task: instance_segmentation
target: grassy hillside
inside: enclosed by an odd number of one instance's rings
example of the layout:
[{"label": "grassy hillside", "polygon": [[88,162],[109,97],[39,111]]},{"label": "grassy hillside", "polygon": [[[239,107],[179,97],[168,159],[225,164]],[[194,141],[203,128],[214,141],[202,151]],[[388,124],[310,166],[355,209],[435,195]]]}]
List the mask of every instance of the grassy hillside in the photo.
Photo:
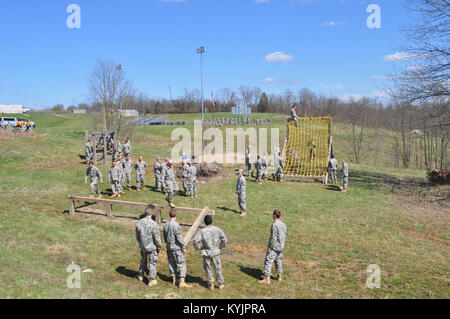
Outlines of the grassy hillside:
[{"label": "grassy hillside", "polygon": [[[175,197],[176,205],[201,208],[207,206],[216,211],[215,223],[227,233],[230,243],[222,257],[226,289],[211,293],[207,290],[200,254],[190,245],[187,258],[188,282],[194,283],[194,289],[182,290],[171,288],[166,256],[162,255],[158,270],[159,284],[151,289],[134,279],[139,263],[139,251],[134,235],[135,220],[127,218],[108,219],[94,214],[79,214],[73,219],[66,214],[68,194],[88,195],[89,189],[83,182],[86,167],[79,155],[83,154],[83,130],[92,129],[94,119],[85,115],[56,115],[34,114],[30,118],[38,124],[32,137],[0,138],[0,169],[2,176],[0,193],[0,297],[5,298],[233,298],[448,298],[449,284],[449,209],[448,200],[430,200],[449,193],[449,189],[421,185],[424,171],[392,169],[392,148],[389,142],[389,132],[382,132],[386,142],[375,149],[367,150],[363,166],[350,163],[350,191],[342,194],[330,187],[308,181],[279,183],[268,181],[260,185],[251,181],[247,183],[248,217],[237,216],[237,200],[234,194],[235,181],[234,166],[224,168],[224,178],[212,180],[199,185],[199,198],[194,200],[180,196]],[[271,287],[262,286],[256,281],[260,278],[271,222],[271,212],[276,208],[283,212],[282,219],[288,226],[288,238],[284,262],[287,280],[281,284],[274,282]],[[133,154],[142,154],[150,164],[156,155],[169,156],[172,144],[170,134],[175,127],[168,126],[138,127],[133,134]],[[332,124],[337,159],[345,157],[351,159],[350,128],[343,124]],[[66,288],[67,267],[72,261],[94,272],[82,274],[81,290]],[[126,192],[122,200],[163,204],[164,196],[149,189],[144,192]],[[381,288],[371,290],[366,288],[366,269],[369,264],[378,264],[381,268]],[[285,117],[271,114],[272,126],[280,128],[280,140],[285,137]],[[199,115],[172,115],[169,120],[187,119],[187,128],[192,129],[192,122]],[[370,131],[369,141],[377,143],[380,134]],[[137,216],[143,212],[121,209],[124,215]],[[147,172],[147,185],[154,185],[153,173]],[[106,195],[110,186],[106,183],[99,186]],[[181,216],[182,221],[193,222],[194,216]],[[98,165],[105,175],[108,167]]]}]

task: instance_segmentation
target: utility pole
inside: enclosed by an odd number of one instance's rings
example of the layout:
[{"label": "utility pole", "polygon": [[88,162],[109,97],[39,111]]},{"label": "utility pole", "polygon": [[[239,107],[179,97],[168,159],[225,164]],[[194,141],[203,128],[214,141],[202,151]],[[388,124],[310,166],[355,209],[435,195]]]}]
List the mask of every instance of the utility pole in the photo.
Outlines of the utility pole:
[{"label": "utility pole", "polygon": [[197,53],[201,54],[200,55],[200,60],[201,82],[201,96],[202,120],[202,124],[204,121],[204,103],[203,84],[203,55],[206,51],[206,49],[202,46],[198,48],[197,49]]}]

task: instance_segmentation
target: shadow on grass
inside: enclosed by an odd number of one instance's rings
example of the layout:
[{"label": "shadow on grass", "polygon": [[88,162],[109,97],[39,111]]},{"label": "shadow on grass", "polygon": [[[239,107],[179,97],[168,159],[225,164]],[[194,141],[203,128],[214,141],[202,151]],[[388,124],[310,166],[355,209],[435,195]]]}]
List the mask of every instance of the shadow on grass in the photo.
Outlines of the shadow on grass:
[{"label": "shadow on grass", "polygon": [[326,185],[328,186],[324,187],[324,189],[332,191],[340,191],[339,186],[335,185]]},{"label": "shadow on grass", "polygon": [[234,209],[232,209],[225,207],[217,207],[215,208],[221,210],[225,211],[229,211],[232,212],[236,214],[240,214],[240,212]]},{"label": "shadow on grass", "polygon": [[416,178],[407,178],[409,177],[402,178],[389,174],[374,172],[370,172],[358,170],[351,170],[349,178],[349,183],[354,183],[366,189],[383,188],[390,187],[392,191],[402,186],[411,187],[420,187],[433,186],[424,179]]},{"label": "shadow on grass", "polygon": [[246,267],[244,266],[239,266],[241,272],[242,272],[249,276],[259,280],[260,279],[263,277],[263,273],[261,269],[257,268]]},{"label": "shadow on grass", "polygon": [[[194,283],[198,284],[203,287],[205,288],[209,288],[207,281],[206,281],[200,277],[194,276],[186,275],[186,279],[185,279],[187,284]],[[166,275],[161,273],[158,273],[158,277],[163,281],[167,282],[171,284],[172,282],[172,277]]]}]

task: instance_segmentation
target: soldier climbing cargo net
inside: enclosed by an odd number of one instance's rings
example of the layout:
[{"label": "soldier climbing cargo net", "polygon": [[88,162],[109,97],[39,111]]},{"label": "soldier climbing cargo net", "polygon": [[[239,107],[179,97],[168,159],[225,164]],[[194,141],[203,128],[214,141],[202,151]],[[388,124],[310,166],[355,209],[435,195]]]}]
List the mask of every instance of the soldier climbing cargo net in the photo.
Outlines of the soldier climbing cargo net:
[{"label": "soldier climbing cargo net", "polygon": [[332,141],[331,134],[331,118],[327,117],[305,117],[298,119],[298,125],[293,119],[289,119],[287,123],[287,132],[283,154],[284,156],[283,175],[289,177],[324,177],[328,175],[328,163],[331,152],[331,145]]}]

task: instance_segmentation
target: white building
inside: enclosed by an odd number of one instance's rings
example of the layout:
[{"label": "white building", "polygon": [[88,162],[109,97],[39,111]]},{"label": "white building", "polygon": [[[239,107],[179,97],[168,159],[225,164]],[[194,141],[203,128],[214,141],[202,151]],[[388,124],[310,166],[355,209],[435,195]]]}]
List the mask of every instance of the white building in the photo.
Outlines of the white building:
[{"label": "white building", "polygon": [[0,113],[11,114],[22,114],[27,112],[31,110],[30,109],[24,108],[23,105],[11,105],[7,104],[9,105],[0,105]]}]

